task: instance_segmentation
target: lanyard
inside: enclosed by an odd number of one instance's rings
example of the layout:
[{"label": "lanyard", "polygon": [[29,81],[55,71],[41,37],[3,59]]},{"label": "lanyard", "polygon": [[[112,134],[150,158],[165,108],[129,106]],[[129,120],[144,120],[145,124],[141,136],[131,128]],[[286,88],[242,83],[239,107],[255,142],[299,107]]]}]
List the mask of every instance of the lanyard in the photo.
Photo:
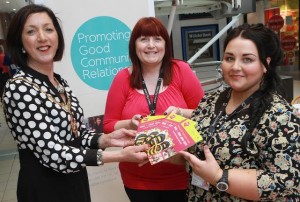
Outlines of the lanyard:
[{"label": "lanyard", "polygon": [[151,116],[155,115],[156,111],[156,105],[159,92],[159,90],[161,85],[162,79],[162,71],[161,69],[158,79],[157,84],[155,90],[153,102],[151,101],[150,96],[145,83],[143,76],[142,77],[142,85],[145,96],[149,107],[150,113]]},{"label": "lanyard", "polygon": [[[226,99],[223,103],[221,108],[220,109],[216,114],[217,114],[216,118],[212,121],[212,123],[209,128],[209,132],[211,136],[215,130],[216,125],[219,120],[220,120],[221,116],[225,113],[225,109],[229,100],[231,93],[232,90],[230,89],[227,94]],[[226,119],[229,119],[239,112],[245,108],[246,108],[246,106],[250,104],[254,98],[262,94],[261,93],[260,91],[259,91],[257,91],[254,93],[249,97],[240,105],[229,115],[228,115]]]}]

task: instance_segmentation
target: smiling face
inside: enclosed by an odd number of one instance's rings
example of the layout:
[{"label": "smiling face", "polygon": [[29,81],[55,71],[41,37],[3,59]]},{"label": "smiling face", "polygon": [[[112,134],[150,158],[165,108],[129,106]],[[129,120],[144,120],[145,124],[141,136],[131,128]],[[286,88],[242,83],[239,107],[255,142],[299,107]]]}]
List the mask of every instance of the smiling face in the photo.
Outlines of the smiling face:
[{"label": "smiling face", "polygon": [[227,46],[225,50],[222,62],[222,70],[224,79],[227,84],[235,91],[240,92],[244,92],[248,94],[252,94],[254,92],[259,89],[260,83],[266,70],[265,66],[260,61],[257,49],[254,43],[250,40],[241,38],[242,37],[237,37],[230,41]]},{"label": "smiling face", "polygon": [[160,66],[162,62],[162,60],[165,54],[165,40],[160,36],[141,36],[136,40],[135,44],[136,48],[136,53],[140,61],[142,66],[155,66],[159,65]]},{"label": "smiling face", "polygon": [[22,34],[22,38],[23,48],[25,49],[28,56],[28,64],[33,67],[38,67],[48,65],[53,65],[53,59],[56,53],[58,46],[58,35],[51,19],[45,12],[41,13],[36,13],[29,15],[23,29]]}]

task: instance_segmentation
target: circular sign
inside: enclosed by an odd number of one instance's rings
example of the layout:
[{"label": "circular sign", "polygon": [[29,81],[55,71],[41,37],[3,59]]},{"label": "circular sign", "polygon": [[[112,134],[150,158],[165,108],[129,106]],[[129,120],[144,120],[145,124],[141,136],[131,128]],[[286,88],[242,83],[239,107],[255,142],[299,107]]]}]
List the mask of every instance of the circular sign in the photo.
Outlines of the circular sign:
[{"label": "circular sign", "polygon": [[295,55],[293,51],[288,51],[290,52],[286,52],[288,53],[286,54],[288,58],[293,58]]},{"label": "circular sign", "polygon": [[278,31],[283,27],[284,23],[284,19],[279,15],[273,15],[269,20],[268,25],[269,23],[269,28],[275,31]]},{"label": "circular sign", "polygon": [[130,62],[128,51],[128,47],[131,31],[129,27],[119,20],[115,18],[106,16],[101,16],[90,19],[81,25],[73,37],[71,47],[71,57],[73,68],[82,81],[92,87],[101,90],[108,90],[114,77],[120,70],[129,66]]},{"label": "circular sign", "polygon": [[295,37],[291,36],[285,36],[281,39],[282,49],[286,51],[290,51],[294,49],[296,45],[296,41]]}]

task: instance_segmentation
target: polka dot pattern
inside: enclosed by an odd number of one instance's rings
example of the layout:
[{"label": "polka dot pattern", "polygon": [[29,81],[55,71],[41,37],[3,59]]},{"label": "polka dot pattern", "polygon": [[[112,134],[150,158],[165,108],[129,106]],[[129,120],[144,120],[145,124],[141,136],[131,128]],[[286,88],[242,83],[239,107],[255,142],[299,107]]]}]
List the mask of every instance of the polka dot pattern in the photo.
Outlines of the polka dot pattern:
[{"label": "polka dot pattern", "polygon": [[31,150],[38,159],[44,166],[49,167],[56,171],[65,173],[72,172],[76,172],[82,168],[82,166],[86,166],[85,159],[90,159],[89,152],[81,148],[89,148],[92,143],[84,138],[92,139],[94,133],[81,128],[83,117],[83,111],[72,91],[65,80],[60,79],[61,84],[63,85],[68,96],[71,100],[71,109],[79,130],[79,141],[75,140],[75,136],[71,133],[70,116],[69,112],[65,111],[60,104],[54,102],[50,97],[54,99],[58,102],[63,102],[57,91],[50,82],[47,77],[33,70],[27,71],[21,70],[6,84],[4,98],[6,120],[19,149]]}]

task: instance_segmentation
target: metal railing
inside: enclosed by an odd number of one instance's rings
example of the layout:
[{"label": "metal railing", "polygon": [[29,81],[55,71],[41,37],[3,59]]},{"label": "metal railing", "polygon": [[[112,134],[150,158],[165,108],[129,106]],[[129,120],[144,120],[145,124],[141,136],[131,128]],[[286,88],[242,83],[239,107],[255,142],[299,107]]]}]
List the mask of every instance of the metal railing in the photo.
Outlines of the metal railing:
[{"label": "metal railing", "polygon": [[222,71],[220,67],[221,63],[221,61],[209,61],[211,62],[207,62],[195,63],[191,64],[191,66],[193,70],[194,71],[201,82],[202,86],[203,87],[205,91],[213,91],[224,87],[225,85],[224,81],[223,83]]}]

